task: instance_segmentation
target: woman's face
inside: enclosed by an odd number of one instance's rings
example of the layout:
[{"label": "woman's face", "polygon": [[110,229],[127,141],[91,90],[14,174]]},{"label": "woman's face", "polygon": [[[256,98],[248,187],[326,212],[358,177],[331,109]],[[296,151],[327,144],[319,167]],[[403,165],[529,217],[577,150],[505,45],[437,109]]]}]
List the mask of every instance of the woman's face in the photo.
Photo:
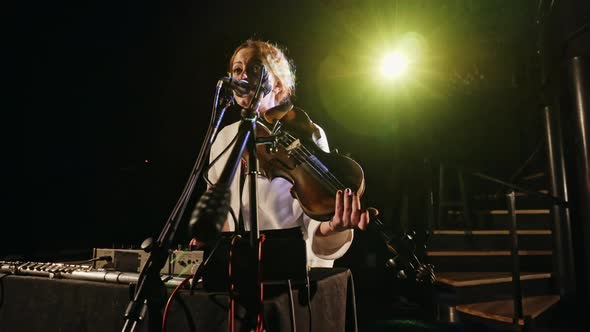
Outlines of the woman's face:
[{"label": "woman's face", "polygon": [[[259,77],[249,77],[248,75],[253,76],[257,76],[253,74],[253,65],[260,64],[261,60],[257,56],[252,48],[241,48],[236,54],[231,65],[231,77],[240,80],[245,80],[251,83],[257,81]],[[271,88],[272,86],[271,92],[262,98],[259,110],[262,113],[276,105],[276,94],[277,90],[275,86],[276,79],[272,73],[269,73],[268,78]],[[245,96],[239,96],[234,91],[234,96],[237,103],[243,107],[248,107],[254,95],[254,91]]]}]

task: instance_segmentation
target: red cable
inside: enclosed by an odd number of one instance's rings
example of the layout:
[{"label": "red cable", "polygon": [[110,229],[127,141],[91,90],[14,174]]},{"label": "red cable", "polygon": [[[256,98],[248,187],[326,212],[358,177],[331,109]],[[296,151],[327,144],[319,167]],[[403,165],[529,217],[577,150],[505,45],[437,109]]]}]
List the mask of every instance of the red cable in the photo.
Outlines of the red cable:
[{"label": "red cable", "polygon": [[263,317],[263,307],[262,307],[264,296],[263,282],[262,269],[262,262],[263,244],[266,238],[265,234],[261,234],[259,239],[258,254],[258,284],[260,292],[259,294],[260,298],[259,299],[259,303],[257,321],[256,332],[263,332],[264,328]]},{"label": "red cable", "polygon": [[167,318],[169,310],[170,307],[173,299],[177,293],[179,289],[181,289],[183,285],[187,283],[192,277],[192,275],[188,275],[179,285],[178,284],[171,294],[168,299],[163,313],[162,324],[162,332],[165,332],[166,328]]}]

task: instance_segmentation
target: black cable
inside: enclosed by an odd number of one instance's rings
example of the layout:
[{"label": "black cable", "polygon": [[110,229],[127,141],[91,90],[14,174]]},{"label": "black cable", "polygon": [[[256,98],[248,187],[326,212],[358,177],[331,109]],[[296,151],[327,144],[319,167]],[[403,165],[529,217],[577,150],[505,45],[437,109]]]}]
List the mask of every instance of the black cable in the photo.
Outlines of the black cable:
[{"label": "black cable", "polygon": [[[178,302],[182,304],[180,305],[185,305],[183,301],[182,303],[178,297],[176,297],[176,296],[182,287],[189,281],[191,277],[189,276],[184,279],[181,283],[176,286],[168,298],[167,302],[164,308],[162,316],[162,322],[161,331],[164,332],[166,331],[168,319],[172,302],[175,298],[179,300]],[[192,318],[189,313],[187,320],[188,318],[190,324],[191,321],[192,323]],[[186,313],[186,308],[185,311]]]},{"label": "black cable", "polygon": [[181,306],[184,312],[189,325],[190,331],[195,332],[196,330],[196,326],[193,319],[190,311],[188,307],[184,301],[177,295],[180,290],[184,285],[191,277],[187,277],[174,289],[169,298],[167,302],[163,313],[161,331],[165,332],[167,328],[167,324],[171,306],[173,300],[176,300]]},{"label": "black cable", "polygon": [[92,263],[98,261],[103,261],[112,262],[113,258],[112,256],[101,256],[99,257],[86,260],[76,261],[70,261],[60,262],[58,263],[63,264],[80,265],[86,263]]},{"label": "black cable", "polygon": [[[237,133],[232,140],[224,149],[206,168],[203,173],[203,178],[209,186],[213,186],[213,184],[209,178],[208,177],[208,173],[210,169],[214,164],[218,162],[221,156],[229,151],[230,147],[235,143],[238,137]],[[231,206],[230,204],[229,211],[231,216],[234,222],[234,226],[238,224],[238,220],[236,216],[235,212]]]},{"label": "black cable", "polygon": [[183,299],[178,296],[177,295],[175,299],[177,303],[179,303],[183,310],[187,319],[189,327],[191,332],[196,332],[196,325],[192,317],[190,308],[187,305]]},{"label": "black cable", "polygon": [[194,272],[192,281],[191,282],[190,286],[191,296],[193,293],[195,288],[199,278],[200,278],[206,266],[213,255],[219,246],[222,241],[222,240],[221,236],[217,241],[215,245],[209,254],[205,259],[199,266],[195,272]]},{"label": "black cable", "polygon": [[228,152],[231,147],[236,141],[238,137],[238,133],[236,133],[236,134],[232,140],[217,157],[212,160],[206,168],[204,174],[203,172],[203,177],[207,183],[208,185],[213,186],[213,184],[209,178],[208,177],[208,173],[211,168],[214,164],[218,162],[221,156]]}]

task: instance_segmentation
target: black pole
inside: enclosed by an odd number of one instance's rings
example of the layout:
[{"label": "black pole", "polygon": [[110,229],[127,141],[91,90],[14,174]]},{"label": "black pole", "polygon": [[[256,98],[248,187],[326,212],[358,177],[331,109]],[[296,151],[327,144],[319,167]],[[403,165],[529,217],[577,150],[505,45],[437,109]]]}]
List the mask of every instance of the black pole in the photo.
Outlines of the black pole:
[{"label": "black pole", "polygon": [[426,199],[427,215],[427,230],[429,234],[430,234],[434,228],[435,230],[434,208],[435,210],[434,199],[433,178],[432,174],[433,170],[431,165],[430,160],[426,159],[424,161],[424,170],[426,173],[426,189],[427,195]]},{"label": "black pole", "polygon": [[439,178],[438,189],[438,207],[437,212],[436,227],[439,229],[443,228],[443,198],[445,191],[445,178],[444,180],[445,166],[441,163],[439,163],[439,173],[438,180]]},{"label": "black pole", "polygon": [[518,244],[517,225],[516,214],[515,193],[512,189],[507,195],[507,199],[508,207],[511,218],[510,230],[511,246],[512,270],[513,293],[514,303],[514,311],[513,324],[518,325],[519,320],[523,318],[522,291],[520,279],[520,262],[518,250],[519,245]]},{"label": "black pole", "polygon": [[[562,206],[554,203],[551,208],[553,248],[554,252],[553,258],[554,262],[553,267],[553,271],[560,296],[564,299],[569,296],[569,291],[566,291],[566,286],[570,290],[565,281],[567,272],[565,267],[566,257],[566,251],[563,242],[563,234],[561,224]],[[543,110],[544,114],[545,134],[548,173],[550,182],[550,191],[553,196],[560,196],[557,181],[557,172],[555,148],[555,135],[552,120],[552,114],[550,106],[545,106]]]},{"label": "black pole", "polygon": [[252,136],[248,143],[248,167],[249,187],[249,193],[250,201],[249,199],[250,221],[250,244],[251,248],[257,248],[257,242],[260,236],[259,231],[258,222],[257,183],[257,179],[259,172],[259,166],[256,148],[256,121],[252,121],[251,126]]},{"label": "black pole", "polygon": [[590,97],[588,91],[590,87],[587,82],[589,69],[587,63],[587,57],[575,56],[568,60],[568,77],[570,92],[571,110],[569,110],[568,119],[571,123],[569,127],[571,140],[568,145],[569,151],[568,158],[571,164],[573,172],[570,182],[573,191],[576,195],[572,214],[575,218],[574,223],[579,225],[578,230],[582,233],[577,238],[578,244],[577,249],[581,251],[579,263],[580,280],[585,286],[584,296],[586,303],[590,303],[590,189],[590,130],[588,114],[590,106]]},{"label": "black pole", "polygon": [[[564,279],[566,295],[569,294],[572,301],[575,301],[578,287],[577,286],[574,257],[572,225],[571,220],[571,212],[568,204],[562,207],[562,230],[563,238],[562,242],[564,246],[563,248],[565,269],[565,274]],[[566,168],[565,153],[564,146],[563,127],[560,112],[554,112],[556,123],[555,127],[557,131],[555,138],[557,141],[558,146],[559,176],[559,189],[561,196],[565,202],[569,202],[568,177],[568,172]]]}]

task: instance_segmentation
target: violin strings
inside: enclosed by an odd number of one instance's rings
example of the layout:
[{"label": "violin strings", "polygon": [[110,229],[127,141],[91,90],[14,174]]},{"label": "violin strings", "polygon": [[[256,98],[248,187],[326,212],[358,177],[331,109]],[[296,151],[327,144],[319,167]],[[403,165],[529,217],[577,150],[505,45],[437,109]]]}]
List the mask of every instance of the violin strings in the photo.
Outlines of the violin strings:
[{"label": "violin strings", "polygon": [[[299,162],[308,164],[311,168],[321,180],[323,180],[322,184],[328,188],[325,189],[331,190],[337,190],[336,184],[335,184],[328,178],[326,176],[321,170],[319,166],[314,163],[308,158],[306,158],[305,154],[298,149],[294,149],[291,155]],[[296,140],[292,136],[288,136],[293,140],[285,142],[288,143],[283,145],[288,146]]]},{"label": "violin strings", "polygon": [[330,191],[334,192],[340,189],[337,183],[336,183],[330,178],[330,174],[328,174],[321,170],[321,167],[317,165],[311,160],[305,157],[306,156],[300,157],[304,153],[299,150],[293,150],[294,154],[300,162],[305,163],[315,172],[317,176],[321,181],[322,185],[324,185]]},{"label": "violin strings", "polygon": [[[344,189],[345,186],[330,172],[323,171],[323,165],[318,165],[316,161],[310,157],[314,156],[304,145],[300,145],[299,147],[294,150],[297,152],[302,152],[299,154],[303,154],[305,160],[316,172],[323,179],[332,187],[331,189],[335,191],[339,189]],[[294,142],[295,138],[287,133]]]},{"label": "violin strings", "polygon": [[[312,157],[313,155],[305,146],[301,145],[291,151],[296,152],[293,154],[296,159],[301,162],[306,162],[317,174],[321,181],[323,179],[325,185],[329,186],[328,190],[336,191],[345,187],[332,173],[323,171],[323,165],[319,165]],[[285,132],[285,136],[292,140],[287,142],[289,146],[293,142],[297,139],[289,134]]]},{"label": "violin strings", "polygon": [[319,168],[320,167],[316,165],[303,156],[301,152],[297,150],[292,150],[293,153],[291,155],[299,162],[303,164],[307,164],[319,179],[321,184],[329,191],[334,191],[338,190],[337,186],[328,178],[323,173]]}]

